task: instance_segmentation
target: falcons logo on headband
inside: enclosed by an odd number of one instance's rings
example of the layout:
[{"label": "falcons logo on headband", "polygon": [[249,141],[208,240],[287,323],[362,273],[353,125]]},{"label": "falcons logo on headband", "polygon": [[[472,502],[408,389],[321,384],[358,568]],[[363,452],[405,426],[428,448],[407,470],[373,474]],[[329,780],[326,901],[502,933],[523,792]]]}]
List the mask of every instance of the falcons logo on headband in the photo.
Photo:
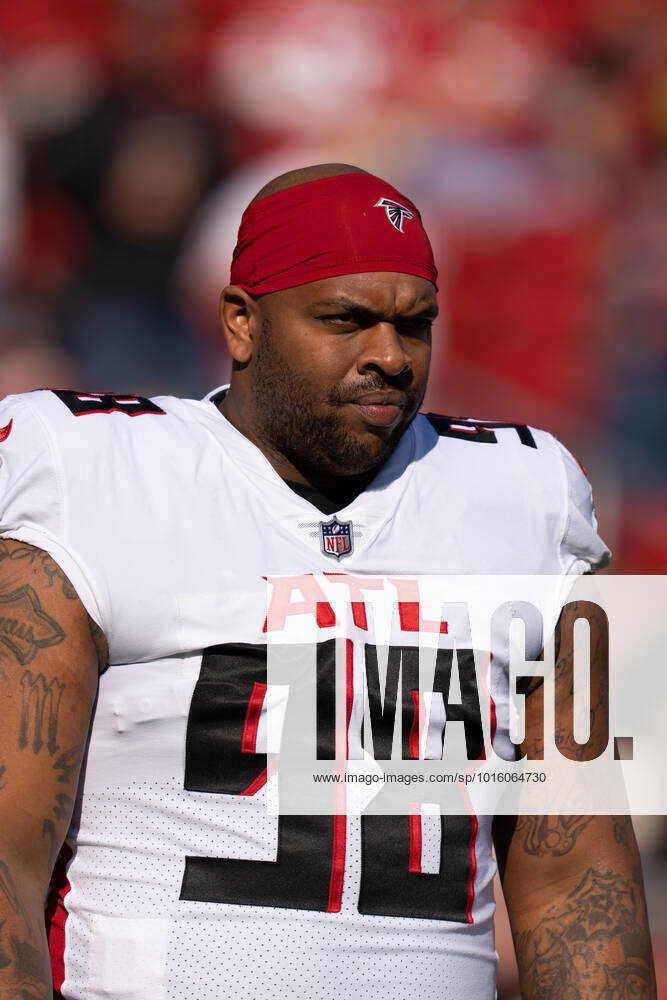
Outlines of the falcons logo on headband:
[{"label": "falcons logo on headband", "polygon": [[414,213],[399,203],[391,199],[383,197],[375,203],[374,207],[384,207],[388,219],[392,226],[398,231],[403,233],[403,227],[405,219],[410,220],[414,218]]}]

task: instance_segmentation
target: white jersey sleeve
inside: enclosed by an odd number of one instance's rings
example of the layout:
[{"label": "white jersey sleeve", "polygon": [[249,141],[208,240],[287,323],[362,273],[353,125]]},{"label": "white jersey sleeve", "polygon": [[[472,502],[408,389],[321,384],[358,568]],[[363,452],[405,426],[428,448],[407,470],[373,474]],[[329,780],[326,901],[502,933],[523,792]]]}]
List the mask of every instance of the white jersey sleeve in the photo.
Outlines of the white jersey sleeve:
[{"label": "white jersey sleeve", "polygon": [[69,532],[66,490],[57,441],[38,408],[31,404],[29,395],[14,396],[0,400],[0,537],[15,539],[40,548],[49,553],[67,575],[90,616],[104,630],[106,617],[99,584],[72,543]]},{"label": "white jersey sleeve", "polygon": [[559,553],[564,574],[580,574],[594,572],[606,566],[610,560],[610,551],[599,535],[591,486],[581,466],[569,451],[556,439],[552,438],[557,448],[563,468],[564,494],[563,530]]}]

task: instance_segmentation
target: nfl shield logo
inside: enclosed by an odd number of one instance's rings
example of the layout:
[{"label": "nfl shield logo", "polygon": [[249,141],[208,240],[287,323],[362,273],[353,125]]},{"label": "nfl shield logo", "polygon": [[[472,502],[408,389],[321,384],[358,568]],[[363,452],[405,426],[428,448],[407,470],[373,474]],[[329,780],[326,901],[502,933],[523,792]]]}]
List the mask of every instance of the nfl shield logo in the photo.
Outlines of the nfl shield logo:
[{"label": "nfl shield logo", "polygon": [[352,522],[341,522],[334,516],[332,520],[326,523],[320,522],[322,551],[326,555],[339,559],[351,553],[353,548],[352,527]]}]

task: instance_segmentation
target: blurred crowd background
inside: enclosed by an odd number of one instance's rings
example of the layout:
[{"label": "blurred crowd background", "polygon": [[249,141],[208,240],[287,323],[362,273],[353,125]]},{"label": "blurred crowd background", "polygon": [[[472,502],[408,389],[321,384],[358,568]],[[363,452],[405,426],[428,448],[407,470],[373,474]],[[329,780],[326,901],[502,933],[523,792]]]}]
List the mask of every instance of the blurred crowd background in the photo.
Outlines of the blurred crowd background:
[{"label": "blurred crowd background", "polygon": [[[156,0],[0,0],[0,395],[47,385],[141,393],[202,394],[226,379],[228,362],[218,330],[217,310],[243,206],[272,175],[310,163],[344,160],[383,175],[420,205],[441,267],[443,318],[436,332],[429,408],[441,412],[528,422],[555,431],[588,468],[595,487],[604,537],[614,550],[616,573],[663,573],[667,566],[667,6],[662,0]],[[639,823],[648,870],[659,967],[667,966],[667,838],[660,820]],[[503,998],[513,997],[511,963],[503,964]]]}]

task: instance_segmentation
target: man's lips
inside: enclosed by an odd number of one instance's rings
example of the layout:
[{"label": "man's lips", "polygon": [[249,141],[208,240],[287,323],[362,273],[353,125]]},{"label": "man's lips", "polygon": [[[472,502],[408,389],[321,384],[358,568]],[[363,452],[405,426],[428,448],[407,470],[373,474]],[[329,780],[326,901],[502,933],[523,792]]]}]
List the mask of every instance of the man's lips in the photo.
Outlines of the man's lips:
[{"label": "man's lips", "polygon": [[401,393],[396,392],[380,393],[365,393],[350,402],[357,410],[366,423],[374,426],[389,427],[398,422],[406,403],[406,397]]}]

